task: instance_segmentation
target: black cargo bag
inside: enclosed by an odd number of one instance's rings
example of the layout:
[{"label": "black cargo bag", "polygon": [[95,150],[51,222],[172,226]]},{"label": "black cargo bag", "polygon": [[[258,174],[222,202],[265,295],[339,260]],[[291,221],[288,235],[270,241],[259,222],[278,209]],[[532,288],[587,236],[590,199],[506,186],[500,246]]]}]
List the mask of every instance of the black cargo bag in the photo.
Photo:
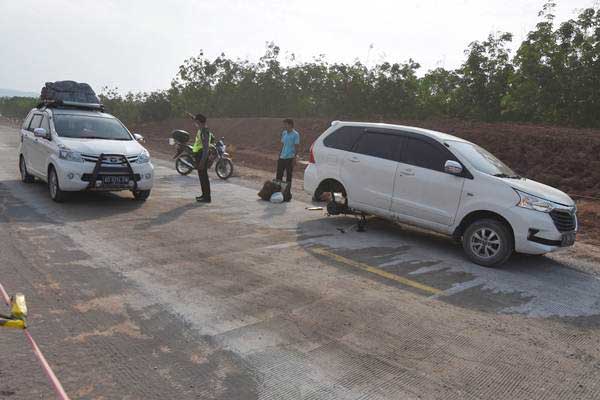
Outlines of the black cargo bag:
[{"label": "black cargo bag", "polygon": [[56,82],[47,82],[43,88],[42,88],[40,97],[42,101],[65,101],[92,104],[101,104],[100,100],[96,95],[94,91],[88,83],[80,83],[72,81],[58,81]]},{"label": "black cargo bag", "polygon": [[263,187],[258,193],[258,195],[262,200],[269,201],[273,193],[280,192],[281,190],[281,186],[273,181],[266,181],[263,186]]}]

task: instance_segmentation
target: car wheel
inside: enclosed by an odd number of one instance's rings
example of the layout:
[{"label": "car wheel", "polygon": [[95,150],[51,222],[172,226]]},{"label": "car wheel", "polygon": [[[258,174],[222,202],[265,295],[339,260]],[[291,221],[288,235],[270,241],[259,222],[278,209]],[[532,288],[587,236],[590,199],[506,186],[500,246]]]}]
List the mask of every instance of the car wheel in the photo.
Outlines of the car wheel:
[{"label": "car wheel", "polygon": [[58,176],[54,168],[50,167],[48,175],[48,186],[51,199],[56,202],[61,202],[65,201],[66,197],[66,192],[62,191],[60,187]]},{"label": "car wheel", "polygon": [[138,190],[132,192],[135,200],[138,201],[146,201],[150,195],[151,191],[152,190]]},{"label": "car wheel", "polygon": [[487,267],[493,267],[500,266],[508,260],[514,251],[514,243],[512,235],[509,228],[504,222],[492,219],[484,219],[473,222],[465,231],[462,240],[463,248],[469,259],[478,264]]},{"label": "car wheel", "polygon": [[34,176],[28,173],[25,160],[23,156],[21,156],[20,159],[19,166],[21,178],[22,182],[27,183],[33,183],[35,180]]}]

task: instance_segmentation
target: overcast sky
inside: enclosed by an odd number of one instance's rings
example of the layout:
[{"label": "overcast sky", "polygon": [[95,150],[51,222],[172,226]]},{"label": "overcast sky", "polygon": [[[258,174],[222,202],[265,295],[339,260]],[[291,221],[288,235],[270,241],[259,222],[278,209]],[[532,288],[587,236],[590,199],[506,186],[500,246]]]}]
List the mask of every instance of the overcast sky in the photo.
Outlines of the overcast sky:
[{"label": "overcast sky", "polygon": [[[420,63],[425,70],[441,66],[452,69],[464,61],[464,50],[471,41],[485,39],[489,33],[500,30],[514,33],[518,44],[539,19],[537,14],[545,0],[325,0],[220,0],[205,1],[183,0],[54,0],[50,1],[22,0],[0,0],[0,87],[38,92],[44,82],[67,79],[89,82],[98,92],[102,86],[118,87],[122,91],[135,91],[167,88],[184,60],[199,53],[202,48],[211,59],[222,52],[229,56],[255,60],[263,54],[266,41],[273,41],[281,47],[283,52],[294,52],[300,61],[308,61],[318,54],[325,54],[329,60],[350,62],[357,58],[371,65],[384,59],[393,62],[401,62],[412,58]],[[558,0],[557,19],[561,21],[574,17],[576,10],[598,4],[598,0]]]}]

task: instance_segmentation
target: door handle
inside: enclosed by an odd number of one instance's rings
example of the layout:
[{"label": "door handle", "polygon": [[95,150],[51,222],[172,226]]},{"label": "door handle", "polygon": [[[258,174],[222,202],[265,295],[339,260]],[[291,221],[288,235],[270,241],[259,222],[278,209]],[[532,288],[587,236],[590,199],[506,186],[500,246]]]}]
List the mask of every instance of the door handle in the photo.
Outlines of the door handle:
[{"label": "door handle", "polygon": [[352,157],[348,160],[351,162],[356,163],[360,162],[359,158],[355,157]]},{"label": "door handle", "polygon": [[409,176],[413,176],[416,174],[411,170],[405,170],[401,172],[404,174],[402,175]]}]

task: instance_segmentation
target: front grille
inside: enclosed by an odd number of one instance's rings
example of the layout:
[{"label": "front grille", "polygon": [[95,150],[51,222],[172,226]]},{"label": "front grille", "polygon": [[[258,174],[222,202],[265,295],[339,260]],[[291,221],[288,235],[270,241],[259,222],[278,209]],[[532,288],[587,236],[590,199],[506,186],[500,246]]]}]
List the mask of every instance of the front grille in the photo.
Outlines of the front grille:
[{"label": "front grille", "polygon": [[558,231],[563,232],[568,232],[576,230],[576,218],[575,213],[567,210],[554,210],[549,213]]},{"label": "front grille", "polygon": [[[124,156],[104,156],[102,162],[102,166],[123,166],[127,165],[127,163]],[[86,162],[96,163],[100,157],[94,155],[82,154],[82,159]],[[130,164],[137,162],[138,156],[134,155],[135,156],[127,156],[127,160]]]}]

